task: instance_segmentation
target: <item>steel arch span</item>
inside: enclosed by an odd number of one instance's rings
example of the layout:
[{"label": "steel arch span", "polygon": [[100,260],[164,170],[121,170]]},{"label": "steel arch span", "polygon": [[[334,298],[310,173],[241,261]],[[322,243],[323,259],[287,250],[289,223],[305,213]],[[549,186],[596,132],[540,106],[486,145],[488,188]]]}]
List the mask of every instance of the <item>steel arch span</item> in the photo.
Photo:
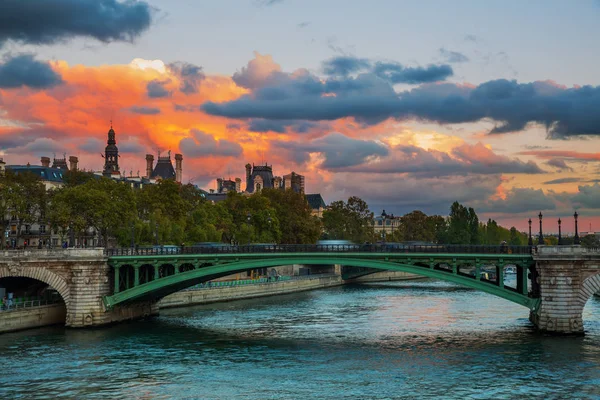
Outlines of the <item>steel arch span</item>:
[{"label": "steel arch span", "polygon": [[[180,254],[145,256],[110,256],[109,261],[114,273],[114,293],[103,298],[105,307],[109,309],[119,304],[144,300],[157,300],[163,297],[199,283],[240,272],[261,268],[295,264],[308,265],[343,265],[346,271],[342,277],[346,279],[381,271],[400,271],[454,283],[491,294],[534,310],[538,308],[540,300],[534,293],[528,293],[527,277],[535,265],[531,255],[514,254],[399,254],[362,253],[255,253],[251,254]],[[504,267],[513,264],[517,269],[517,288],[504,286]],[[498,273],[496,282],[482,279],[480,275],[481,268],[495,266]],[[469,273],[464,272],[463,267],[469,268]]]}]

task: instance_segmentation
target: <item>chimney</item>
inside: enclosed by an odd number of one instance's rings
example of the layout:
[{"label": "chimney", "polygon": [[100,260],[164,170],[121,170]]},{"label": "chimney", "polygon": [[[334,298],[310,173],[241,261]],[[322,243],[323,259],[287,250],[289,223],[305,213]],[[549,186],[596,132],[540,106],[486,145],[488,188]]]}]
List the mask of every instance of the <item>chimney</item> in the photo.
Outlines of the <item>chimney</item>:
[{"label": "chimney", "polygon": [[68,168],[72,171],[76,171],[78,168],[78,157],[74,156],[70,156],[69,159],[70,167]]},{"label": "chimney", "polygon": [[241,179],[239,178],[235,178],[235,189],[237,193],[241,193]]},{"label": "chimney", "polygon": [[146,171],[146,177],[149,179],[151,176],[153,170],[153,166],[154,156],[151,154],[147,154],[146,157],[146,164],[147,162]]},{"label": "chimney", "polygon": [[246,171],[246,191],[247,193],[250,189],[251,170],[252,168],[250,164],[249,163],[245,165]]},{"label": "chimney", "polygon": [[223,182],[222,178],[218,178],[217,181],[217,193],[222,193],[223,186]]},{"label": "chimney", "polygon": [[44,167],[50,167],[50,158],[48,157],[41,157],[41,165]]},{"label": "chimney", "polygon": [[183,158],[182,154],[175,154],[176,168],[175,167],[176,173],[176,182],[181,183],[182,181],[182,162]]}]

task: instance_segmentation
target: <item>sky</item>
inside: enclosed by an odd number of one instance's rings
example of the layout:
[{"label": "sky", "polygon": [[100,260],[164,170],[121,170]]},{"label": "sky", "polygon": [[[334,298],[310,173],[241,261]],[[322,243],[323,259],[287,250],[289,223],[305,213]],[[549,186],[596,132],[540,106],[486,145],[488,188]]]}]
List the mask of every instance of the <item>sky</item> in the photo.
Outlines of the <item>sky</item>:
[{"label": "sky", "polygon": [[600,1],[439,1],[188,0],[0,0],[0,156],[9,164],[39,164],[40,156],[78,155],[82,169],[102,170],[103,152],[111,122],[116,132],[122,174],[145,174],[145,154],[183,153],[185,180],[206,189],[216,188],[216,177],[243,177],[245,163],[268,163],[280,177],[292,171],[305,175],[307,193],[321,193],[327,203],[357,195],[366,200],[374,212],[400,215],[415,210],[446,215],[453,200],[475,208],[480,217],[525,230],[528,219],[544,213],[545,231],[557,232],[557,218],[563,219],[563,232],[573,232],[573,211],[580,213],[580,231],[600,230],[600,55],[596,52],[600,28]]}]

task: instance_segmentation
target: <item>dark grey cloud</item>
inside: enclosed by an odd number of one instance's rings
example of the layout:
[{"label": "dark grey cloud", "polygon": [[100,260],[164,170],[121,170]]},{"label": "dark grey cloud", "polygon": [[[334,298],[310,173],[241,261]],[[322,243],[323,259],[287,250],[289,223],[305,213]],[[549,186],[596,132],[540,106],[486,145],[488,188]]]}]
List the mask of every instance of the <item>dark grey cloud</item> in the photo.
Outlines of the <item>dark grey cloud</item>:
[{"label": "dark grey cloud", "polygon": [[[600,136],[600,87],[589,86],[566,88],[547,81],[520,84],[516,82],[503,79],[485,82],[476,87],[446,83],[431,85],[422,85],[414,89],[396,93],[390,83],[369,74],[360,74],[354,77],[320,80],[310,75],[288,77],[275,84],[257,89],[250,94],[229,102],[221,103],[206,102],[201,109],[210,114],[234,118],[246,118],[322,120],[333,120],[350,116],[364,123],[376,123],[389,118],[400,120],[420,120],[445,124],[476,122],[484,119],[493,120],[498,125],[489,132],[497,134],[521,131],[531,122],[545,125],[550,140],[582,135]],[[381,70],[389,70],[389,66]]]},{"label": "dark grey cloud", "polygon": [[136,114],[145,115],[157,115],[161,113],[161,111],[159,108],[143,106],[133,106],[127,109],[129,110],[129,111]]},{"label": "dark grey cloud", "polygon": [[347,171],[376,174],[409,174],[420,177],[430,177],[461,176],[474,174],[483,175],[516,174],[540,174],[545,172],[538,165],[531,161],[527,163],[517,159],[511,159],[505,156],[498,155],[479,143],[475,145],[464,144],[454,148],[448,153],[407,145],[401,145],[394,147],[389,157],[383,157],[376,161],[361,165],[357,165],[346,169]]},{"label": "dark grey cloud", "polygon": [[417,209],[429,214],[448,215],[450,205],[455,201],[465,204],[481,203],[496,193],[497,188],[502,182],[500,175],[478,176],[460,176],[456,177],[428,178],[402,175],[394,176],[387,174],[376,175],[375,174],[346,173],[338,173],[328,189],[329,197],[336,199],[347,198],[351,195],[355,195],[367,201],[371,210],[378,212],[384,209],[397,215],[402,215]]},{"label": "dark grey cloud", "polygon": [[43,89],[53,87],[63,83],[62,77],[50,67],[52,66],[46,62],[37,61],[32,54],[21,54],[14,56],[8,55],[4,57],[0,65],[0,88],[8,89],[22,87],[28,87],[36,89]]},{"label": "dark grey cloud", "polygon": [[416,84],[436,82],[445,80],[453,75],[453,70],[451,66],[447,65],[430,65],[426,67],[406,67],[398,63],[382,62],[376,62],[373,72],[377,75],[389,81],[393,84],[397,84],[401,83],[406,84]]},{"label": "dark grey cloud", "polygon": [[285,133],[291,131],[298,133],[305,133],[319,125],[319,123],[313,121],[293,120],[277,120],[255,119],[249,120],[248,130],[254,132],[268,132]]},{"label": "dark grey cloud", "polygon": [[355,165],[361,164],[374,157],[385,156],[389,154],[389,150],[385,145],[375,141],[354,139],[348,137],[340,133],[331,133],[326,136],[311,141],[307,143],[287,142],[274,142],[272,146],[289,151],[296,162],[300,163],[308,161],[310,153],[320,153],[324,156],[324,160],[320,167],[328,169],[334,169],[348,167]]},{"label": "dark grey cloud", "polygon": [[324,61],[322,67],[324,73],[328,75],[334,75],[345,76],[367,69],[371,67],[371,63],[368,59],[351,56],[336,56]]},{"label": "dark grey cloud", "polygon": [[162,98],[171,97],[171,92],[164,86],[170,82],[167,80],[153,80],[148,82],[146,87],[148,98]]},{"label": "dark grey cloud", "polygon": [[11,40],[19,43],[39,45],[44,44],[51,44],[77,37],[90,37],[105,43],[116,41],[132,41],[143,32],[148,29],[152,21],[152,8],[144,1],[129,0],[121,2],[114,0],[2,0],[0,4],[0,46],[6,41]]},{"label": "dark grey cloud", "polygon": [[184,94],[192,94],[198,92],[201,82],[205,79],[205,75],[202,70],[202,67],[186,62],[175,62],[167,65],[168,69],[179,78],[181,83],[179,89]]},{"label": "dark grey cloud", "polygon": [[465,55],[462,53],[445,49],[446,48],[440,48],[439,51],[441,56],[449,63],[459,63],[468,62],[469,58]]},{"label": "dark grey cloud", "polygon": [[546,164],[547,165],[557,169],[561,171],[573,171],[573,169],[567,165],[565,161],[562,159],[558,158],[554,158],[547,161]]},{"label": "dark grey cloud", "polygon": [[588,208],[593,209],[600,209],[600,184],[596,183],[592,185],[578,186],[578,193],[572,196],[571,200],[572,204],[576,207]]},{"label": "dark grey cloud", "polygon": [[448,65],[430,65],[426,67],[408,67],[396,62],[371,62],[369,59],[346,55],[339,55],[331,58],[323,62],[322,67],[323,71],[326,75],[343,77],[360,72],[365,72],[372,73],[394,84],[418,84],[442,81],[453,75],[453,69]]},{"label": "dark grey cloud", "polygon": [[88,153],[97,153],[98,151],[102,151],[106,143],[98,139],[90,137],[89,137],[84,140],[86,141],[80,142],[80,143],[77,147],[81,150]]},{"label": "dark grey cloud", "polygon": [[148,149],[147,147],[142,145],[136,140],[131,138],[126,141],[120,141],[118,145],[119,152],[125,154],[140,154]]},{"label": "dark grey cloud", "polygon": [[582,178],[570,177],[568,178],[561,178],[543,182],[543,184],[548,185],[560,184],[571,183],[582,182]]},{"label": "dark grey cloud", "polygon": [[552,194],[548,195],[540,189],[524,188],[513,188],[506,194],[506,198],[487,201],[477,207],[477,211],[487,212],[515,214],[534,211],[556,210],[557,206]]},{"label": "dark grey cloud", "polygon": [[198,130],[191,130],[191,137],[184,138],[179,142],[179,147],[183,154],[190,157],[217,156],[240,156],[243,151],[242,147],[237,143],[222,139],[217,141],[212,135]]},{"label": "dark grey cloud", "polygon": [[55,153],[59,153],[65,150],[64,144],[57,140],[45,137],[40,137],[29,143],[21,147],[16,148],[14,151],[15,154],[27,153],[31,153],[37,155],[46,155]]}]

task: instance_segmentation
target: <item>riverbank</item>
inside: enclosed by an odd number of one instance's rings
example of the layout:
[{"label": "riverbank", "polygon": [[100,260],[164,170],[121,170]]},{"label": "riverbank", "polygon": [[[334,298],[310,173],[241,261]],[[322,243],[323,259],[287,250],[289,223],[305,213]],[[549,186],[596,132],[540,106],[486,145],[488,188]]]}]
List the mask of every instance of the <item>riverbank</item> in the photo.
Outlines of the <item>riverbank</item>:
[{"label": "riverbank", "polygon": [[322,275],[309,275],[301,277],[292,277],[292,279],[279,281],[253,283],[249,284],[233,286],[216,286],[188,289],[170,295],[161,300],[159,304],[159,308],[171,308],[202,304],[270,296],[285,294],[308,290],[337,286],[341,285],[342,281],[340,275],[330,274],[324,274]]}]

